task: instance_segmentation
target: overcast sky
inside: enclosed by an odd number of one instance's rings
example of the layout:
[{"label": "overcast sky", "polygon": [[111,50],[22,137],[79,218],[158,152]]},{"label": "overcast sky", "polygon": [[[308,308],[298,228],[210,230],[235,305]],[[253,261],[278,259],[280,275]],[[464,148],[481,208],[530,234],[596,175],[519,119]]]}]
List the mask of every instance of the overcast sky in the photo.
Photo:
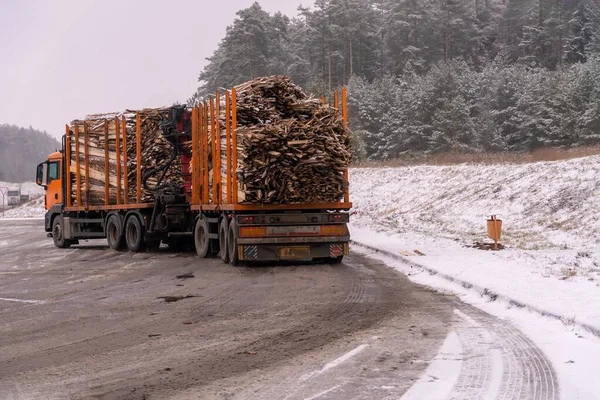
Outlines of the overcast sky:
[{"label": "overcast sky", "polygon": [[[206,63],[205,58],[211,56],[239,9],[249,7],[253,0],[0,0],[0,122],[44,130],[59,138],[64,132],[64,126],[72,120],[93,113],[120,111],[126,108],[156,107],[185,101],[198,86],[197,79],[199,73]],[[300,3],[311,5],[313,0],[259,0],[262,7],[269,12],[280,11],[293,17]]]}]

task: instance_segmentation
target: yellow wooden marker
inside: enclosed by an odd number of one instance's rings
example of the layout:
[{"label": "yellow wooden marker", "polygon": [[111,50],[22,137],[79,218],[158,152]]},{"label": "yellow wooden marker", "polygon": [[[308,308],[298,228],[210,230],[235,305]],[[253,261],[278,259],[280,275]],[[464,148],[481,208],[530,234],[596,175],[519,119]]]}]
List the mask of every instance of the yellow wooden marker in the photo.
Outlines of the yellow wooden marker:
[{"label": "yellow wooden marker", "polygon": [[490,219],[487,220],[488,236],[490,239],[494,240],[494,250],[498,250],[498,242],[501,238],[502,224],[501,220],[497,219],[496,215],[492,215]]}]

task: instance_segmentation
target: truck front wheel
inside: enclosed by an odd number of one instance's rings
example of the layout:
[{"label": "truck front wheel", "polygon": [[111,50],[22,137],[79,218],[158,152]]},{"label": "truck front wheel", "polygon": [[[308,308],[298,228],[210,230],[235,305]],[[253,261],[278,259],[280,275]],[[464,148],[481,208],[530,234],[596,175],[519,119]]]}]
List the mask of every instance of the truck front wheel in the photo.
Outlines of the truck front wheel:
[{"label": "truck front wheel", "polygon": [[142,249],[143,241],[143,232],[141,224],[138,218],[134,214],[127,219],[125,227],[125,238],[128,249],[132,252],[137,252]]},{"label": "truck front wheel", "polygon": [[67,248],[71,246],[71,241],[64,238],[63,219],[63,215],[57,215],[53,221],[52,228],[52,234],[54,243],[56,247],[61,248]]}]

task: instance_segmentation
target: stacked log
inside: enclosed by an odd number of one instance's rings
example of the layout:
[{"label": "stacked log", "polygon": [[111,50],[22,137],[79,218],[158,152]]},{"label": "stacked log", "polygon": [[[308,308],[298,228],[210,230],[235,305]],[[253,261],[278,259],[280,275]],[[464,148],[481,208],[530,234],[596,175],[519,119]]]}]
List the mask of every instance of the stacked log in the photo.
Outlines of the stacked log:
[{"label": "stacked log", "polygon": [[[350,142],[340,110],[308,96],[286,76],[273,76],[256,79],[236,87],[237,95],[237,157],[238,163],[235,167],[239,182],[238,201],[243,204],[258,204],[263,203],[280,204],[338,202],[343,198],[346,184],[343,173],[351,162]],[[222,128],[221,139],[223,174],[226,167],[225,132]],[[225,127],[224,102],[221,107],[221,128]]]},{"label": "stacked log", "polygon": [[[161,134],[160,123],[168,119],[169,108],[160,108],[156,109],[144,109],[138,112],[140,116],[141,124],[141,177],[145,176],[146,172],[161,165],[170,159],[172,147],[168,140]],[[135,199],[136,195],[137,171],[137,149],[135,140],[136,130],[136,118],[127,118],[128,145],[127,149],[129,164],[128,171],[129,197]],[[179,188],[183,186],[181,159],[177,156],[168,169],[164,179],[160,184]],[[155,192],[147,189],[142,185],[141,202],[154,202]],[[146,183],[151,189],[157,187],[159,175],[155,174],[147,178]],[[135,111],[127,110],[130,115],[135,115]]]},{"label": "stacked log", "polygon": [[[105,186],[106,179],[105,166],[105,148],[106,138],[105,130],[108,126],[109,204],[117,204],[117,152],[119,153],[121,177],[121,203],[125,203],[125,197],[129,203],[137,203],[137,166],[136,111],[128,110],[124,113],[115,113],[88,115],[85,119],[72,121],[70,129],[71,157],[72,205],[104,205],[106,201]],[[140,116],[141,150],[141,176],[170,158],[171,146],[161,133],[159,124],[168,117],[168,108],[138,110]],[[164,183],[179,187],[183,185],[180,160],[176,159],[167,172]],[[79,130],[79,143],[81,204],[77,204],[77,174],[75,133],[75,124]],[[88,128],[88,175],[89,190],[86,190],[85,144],[84,125]],[[142,187],[141,202],[152,202],[155,196],[155,192]],[[127,159],[123,155],[124,143],[121,124],[123,115],[126,121],[126,133]],[[151,189],[156,184],[157,176],[151,176],[146,180]],[[117,123],[118,119],[119,137],[119,147],[117,150]],[[127,180],[128,193],[125,193],[125,180]],[[127,165],[127,178],[125,174],[125,165]]]},{"label": "stacked log", "polygon": [[[109,199],[112,205],[116,203],[116,125],[115,118],[118,114],[107,114],[101,116],[90,116],[84,120],[76,120],[72,122],[70,131],[71,175],[72,183],[71,188],[72,204],[77,206],[77,191],[76,174],[77,170],[76,157],[76,146],[74,130],[74,125],[78,124],[79,149],[81,205],[105,204],[105,183],[106,178],[105,171],[105,124],[108,125],[109,143],[109,178],[110,184],[109,189]],[[88,169],[85,168],[85,145],[84,122],[88,128]],[[89,172],[88,178],[89,190],[86,190],[86,176]]]}]

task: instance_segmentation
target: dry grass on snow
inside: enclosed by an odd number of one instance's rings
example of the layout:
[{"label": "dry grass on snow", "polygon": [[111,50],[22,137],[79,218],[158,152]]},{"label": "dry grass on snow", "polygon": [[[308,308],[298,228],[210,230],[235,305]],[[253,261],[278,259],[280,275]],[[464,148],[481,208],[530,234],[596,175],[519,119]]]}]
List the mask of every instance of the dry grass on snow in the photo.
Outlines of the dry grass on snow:
[{"label": "dry grass on snow", "polygon": [[504,164],[521,164],[548,161],[555,161],[566,160],[600,154],[600,146],[590,146],[571,149],[549,148],[538,149],[530,153],[464,153],[454,152],[442,153],[428,156],[410,157],[399,158],[385,161],[365,161],[359,162],[354,165],[355,168],[386,167],[397,167],[421,165],[447,165],[470,164],[483,164],[487,165]]}]

